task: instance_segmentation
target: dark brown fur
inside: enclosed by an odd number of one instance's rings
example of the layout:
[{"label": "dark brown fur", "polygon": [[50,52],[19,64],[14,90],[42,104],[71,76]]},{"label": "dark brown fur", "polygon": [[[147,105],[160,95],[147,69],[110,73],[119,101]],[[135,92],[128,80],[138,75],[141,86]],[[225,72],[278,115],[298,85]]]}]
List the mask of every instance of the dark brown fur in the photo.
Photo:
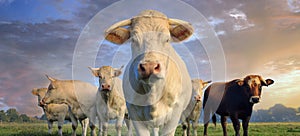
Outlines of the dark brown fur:
[{"label": "dark brown fur", "polygon": [[[251,117],[253,107],[254,103],[249,101],[252,96],[260,95],[261,91],[261,86],[267,86],[274,83],[274,81],[270,79],[264,80],[258,75],[251,75],[246,77],[242,80],[238,79],[227,82],[219,83],[215,83],[211,85],[205,90],[204,97],[203,107],[204,111],[204,135],[207,136],[207,127],[209,122],[208,120],[211,113],[213,114],[213,120],[215,124],[215,116],[212,112],[214,111],[211,102],[207,105],[208,98],[214,102],[221,100],[220,105],[216,108],[216,113],[221,116],[221,122],[223,130],[223,136],[227,136],[226,125],[226,121],[228,116],[229,116],[233,124],[235,131],[235,136],[239,136],[240,124],[239,119],[243,120],[242,121],[243,133],[244,136],[248,136],[248,124]],[[258,78],[260,79],[261,83],[254,88],[249,86],[248,81],[252,78]],[[212,89],[211,90],[212,86],[222,86],[220,87],[215,87],[218,89]],[[260,91],[254,93],[253,91]]]}]

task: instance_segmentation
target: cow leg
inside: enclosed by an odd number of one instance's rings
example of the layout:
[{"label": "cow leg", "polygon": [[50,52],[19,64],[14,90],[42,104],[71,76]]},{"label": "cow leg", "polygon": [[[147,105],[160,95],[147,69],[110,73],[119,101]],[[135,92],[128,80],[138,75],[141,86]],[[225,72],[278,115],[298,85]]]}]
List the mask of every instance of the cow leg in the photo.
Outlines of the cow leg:
[{"label": "cow leg", "polygon": [[190,136],[190,122],[188,118],[186,119],[187,125],[187,136]]},{"label": "cow leg", "polygon": [[124,119],[124,115],[123,113],[123,117],[118,117],[115,125],[115,130],[116,128],[117,134],[118,136],[122,136],[121,135],[122,124]]},{"label": "cow leg", "polygon": [[91,136],[96,136],[96,132],[95,129],[96,127],[94,123],[93,122],[89,122],[89,124],[91,131]]},{"label": "cow leg", "polygon": [[227,128],[226,125],[227,127],[227,123],[226,120],[227,122],[227,117],[225,116],[221,116],[221,123],[223,131],[223,136],[227,136]]},{"label": "cow leg", "polygon": [[152,130],[153,136],[159,136],[159,128],[153,128]]},{"label": "cow leg", "polygon": [[187,136],[187,126],[188,126],[186,121],[184,121],[182,122],[183,136]]},{"label": "cow leg", "polygon": [[197,136],[197,132],[198,124],[198,119],[197,121],[193,121],[192,124],[193,132],[193,136]]},{"label": "cow leg", "polygon": [[203,117],[204,121],[204,133],[203,131],[204,136],[207,136],[207,130],[209,123],[210,119],[209,115],[210,117],[210,113],[206,111],[204,111],[204,119]]},{"label": "cow leg", "polygon": [[82,136],[86,136],[87,132],[87,127],[89,123],[89,122],[88,118],[84,119],[81,119],[79,120],[81,125],[82,131]]},{"label": "cow leg", "polygon": [[210,122],[208,122],[204,124],[204,136],[207,136],[207,130],[209,123]]},{"label": "cow leg", "polygon": [[89,126],[91,130],[90,134],[92,135],[90,136],[96,136],[96,131],[95,127],[96,129],[95,123],[96,125],[96,119],[97,115],[96,106],[92,108],[91,108],[89,112],[87,114],[89,118],[87,119],[88,121]]},{"label": "cow leg", "polygon": [[240,128],[240,123],[238,119],[238,116],[236,115],[231,115],[230,117],[233,124],[233,125],[235,132],[235,136],[240,136],[239,132]]},{"label": "cow leg", "polygon": [[248,136],[248,126],[250,118],[251,117],[246,117],[246,118],[242,120],[243,134],[243,136]]},{"label": "cow leg", "polygon": [[58,135],[61,136],[62,136],[62,127],[64,123],[64,119],[65,117],[58,119]]},{"label": "cow leg", "polygon": [[98,119],[99,123],[98,121],[99,125],[98,136],[102,136],[103,131],[103,127],[100,117],[98,117]]},{"label": "cow leg", "polygon": [[78,125],[77,120],[76,121],[72,121],[72,136],[76,136],[76,130]]},{"label": "cow leg", "polygon": [[145,125],[146,124],[142,124],[144,123],[140,121],[133,121],[133,123],[136,133],[137,136],[150,136],[150,133],[148,129]]},{"label": "cow leg", "polygon": [[76,136],[76,130],[78,125],[77,118],[75,118],[75,117],[69,110],[69,114],[72,124],[72,136]]},{"label": "cow leg", "polygon": [[128,114],[125,114],[125,122],[128,130],[127,135],[128,136],[132,136],[133,135],[132,132],[132,121],[129,119]]},{"label": "cow leg", "polygon": [[52,134],[53,121],[49,121],[48,119],[47,123],[48,121],[48,133],[51,134]]},{"label": "cow leg", "polygon": [[102,126],[103,125],[102,127],[103,131],[103,136],[107,136],[108,126],[108,121],[104,121],[106,122],[103,122]]}]

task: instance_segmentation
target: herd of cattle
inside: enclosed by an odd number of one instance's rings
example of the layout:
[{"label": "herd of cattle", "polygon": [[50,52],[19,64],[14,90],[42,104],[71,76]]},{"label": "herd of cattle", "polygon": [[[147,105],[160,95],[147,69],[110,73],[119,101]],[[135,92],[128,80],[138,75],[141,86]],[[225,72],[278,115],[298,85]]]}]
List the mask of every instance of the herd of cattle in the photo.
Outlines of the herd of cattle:
[{"label": "herd of cattle", "polygon": [[[183,123],[182,124],[184,135],[189,135],[189,130],[190,122],[192,122],[193,131],[193,135],[197,135],[197,126],[202,108],[204,111],[204,135],[207,135],[207,127],[211,115],[214,123],[216,123],[216,118],[215,113],[220,115],[224,135],[227,135],[226,128],[226,117],[229,116],[232,121],[236,135],[239,135],[240,124],[238,119],[241,119],[245,136],[248,135],[247,129],[252,110],[253,105],[260,101],[262,86],[272,85],[274,81],[270,79],[264,80],[260,75],[250,75],[241,79],[237,79],[227,82],[219,82],[213,83],[206,87],[211,82],[198,79],[191,80],[184,62],[171,45],[170,42],[181,42],[193,34],[193,26],[187,22],[181,20],[168,18],[163,14],[157,11],[151,10],[145,10],[133,18],[121,21],[108,28],[106,32],[106,40],[116,44],[122,44],[130,38],[132,56],[124,71],[122,81],[119,77],[122,73],[122,68],[114,68],[110,66],[103,66],[99,68],[89,68],[91,72],[94,76],[99,78],[99,87],[90,84],[82,81],[74,80],[60,80],[47,76],[50,82],[48,88],[33,89],[32,93],[38,97],[38,103],[43,109],[48,121],[48,127],[49,133],[51,133],[53,121],[58,121],[59,135],[62,135],[62,127],[65,119],[72,121],[72,136],[76,135],[76,129],[79,121],[82,127],[82,135],[85,136],[87,132],[87,126],[89,125],[92,136],[96,136],[95,127],[96,118],[99,123],[99,135],[108,136],[108,125],[110,120],[116,119],[115,128],[119,136],[121,135],[121,130],[124,119],[128,130],[127,135],[132,135],[133,126],[137,135],[148,136],[152,133],[152,135],[174,135],[179,122]],[[204,95],[202,100],[202,91],[205,87]]]}]

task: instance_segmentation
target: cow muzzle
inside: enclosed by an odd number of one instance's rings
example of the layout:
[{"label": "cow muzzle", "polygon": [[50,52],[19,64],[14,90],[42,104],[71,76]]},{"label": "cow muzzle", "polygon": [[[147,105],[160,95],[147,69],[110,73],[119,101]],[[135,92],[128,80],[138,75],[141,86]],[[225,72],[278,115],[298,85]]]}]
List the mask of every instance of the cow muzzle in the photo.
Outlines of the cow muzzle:
[{"label": "cow muzzle", "polygon": [[140,63],[138,66],[138,72],[140,76],[142,79],[146,79],[150,77],[152,74],[156,75],[160,73],[161,71],[161,65],[159,63],[153,62],[147,62],[145,63]]},{"label": "cow muzzle", "polygon": [[250,99],[250,103],[254,103],[254,104],[259,102],[260,101],[260,97],[258,96],[251,96]]},{"label": "cow muzzle", "polygon": [[201,96],[199,95],[198,95],[194,96],[194,97],[196,101],[196,102],[200,102],[201,100]]},{"label": "cow muzzle", "polygon": [[102,90],[111,90],[111,86],[108,84],[102,84],[101,86]]}]

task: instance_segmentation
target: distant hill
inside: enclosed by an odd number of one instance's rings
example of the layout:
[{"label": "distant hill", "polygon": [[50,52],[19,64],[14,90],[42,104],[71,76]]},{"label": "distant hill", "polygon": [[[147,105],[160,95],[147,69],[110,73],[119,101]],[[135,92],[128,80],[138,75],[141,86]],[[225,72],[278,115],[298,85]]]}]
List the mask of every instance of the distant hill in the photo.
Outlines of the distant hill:
[{"label": "distant hill", "polygon": [[272,107],[271,107],[267,110],[259,110],[253,111],[252,116],[250,121],[255,122],[300,122],[300,106],[298,109],[290,108],[287,107],[281,104],[277,104]]}]

